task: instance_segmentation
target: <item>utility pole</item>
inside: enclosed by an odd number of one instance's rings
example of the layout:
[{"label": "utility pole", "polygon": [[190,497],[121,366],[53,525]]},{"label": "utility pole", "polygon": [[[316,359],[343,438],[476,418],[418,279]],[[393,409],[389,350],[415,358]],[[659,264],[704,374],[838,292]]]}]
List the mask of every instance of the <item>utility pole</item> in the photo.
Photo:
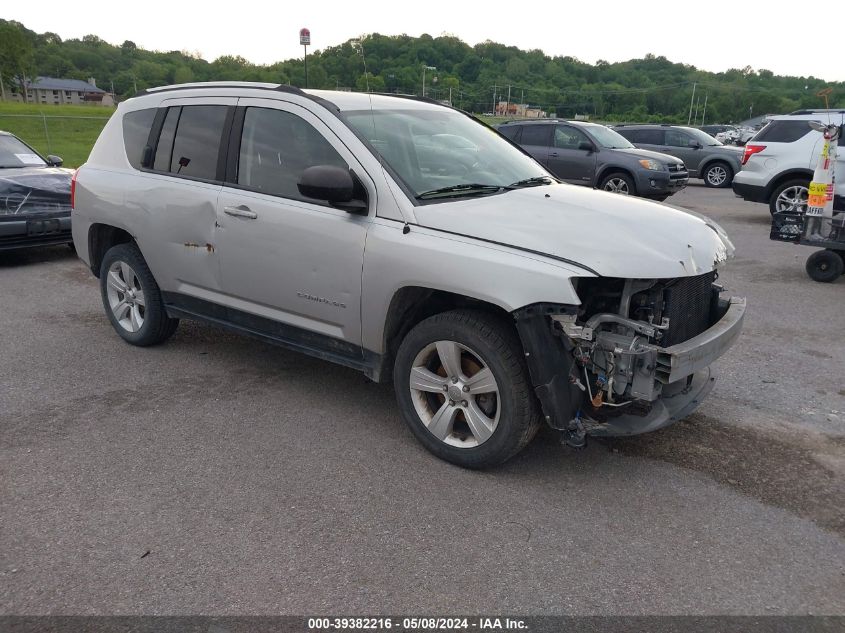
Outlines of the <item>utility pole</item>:
[{"label": "utility pole", "polygon": [[694,82],[691,100],[690,105],[688,121],[688,126],[690,125],[692,117],[692,109],[695,95],[696,87],[696,83]]},{"label": "utility pole", "polygon": [[495,117],[496,114],[496,110],[497,112],[496,105],[497,107],[496,98],[496,92],[498,87],[495,83],[493,86],[493,105],[492,112]]},{"label": "utility pole", "polygon": [[0,73],[0,99],[3,101],[7,100],[6,99],[5,89],[2,76],[2,73]]},{"label": "utility pole", "polygon": [[708,93],[705,93],[705,98],[704,107],[702,115],[701,126],[702,124],[703,127],[705,118],[707,101],[708,97]]},{"label": "utility pole", "polygon": [[700,99],[700,95],[699,97],[696,101],[695,106],[695,113],[692,121],[697,123],[697,116],[699,108]]},{"label": "utility pole", "polygon": [[508,94],[506,102],[505,112],[505,116],[509,116],[509,108],[511,96],[511,87],[512,86],[508,85]]}]

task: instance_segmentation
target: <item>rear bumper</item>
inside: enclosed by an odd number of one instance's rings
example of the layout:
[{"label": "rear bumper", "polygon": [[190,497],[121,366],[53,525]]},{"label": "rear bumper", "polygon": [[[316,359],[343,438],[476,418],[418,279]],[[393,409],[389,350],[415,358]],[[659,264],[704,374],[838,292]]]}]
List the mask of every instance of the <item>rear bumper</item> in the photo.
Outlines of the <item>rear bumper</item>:
[{"label": "rear bumper", "polygon": [[735,177],[732,183],[732,188],[735,194],[748,201],[764,203],[768,202],[767,197],[767,192],[766,187],[739,182]]},{"label": "rear bumper", "polygon": [[12,218],[0,216],[0,250],[9,250],[30,247],[72,243],[71,222],[70,212],[62,214],[41,215],[30,217],[23,215],[17,215]]}]

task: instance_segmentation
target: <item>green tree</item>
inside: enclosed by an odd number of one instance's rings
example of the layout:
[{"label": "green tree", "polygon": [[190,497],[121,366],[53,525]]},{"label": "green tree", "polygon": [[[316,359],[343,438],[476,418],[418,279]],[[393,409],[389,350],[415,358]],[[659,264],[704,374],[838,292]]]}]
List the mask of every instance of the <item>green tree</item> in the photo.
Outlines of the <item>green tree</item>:
[{"label": "green tree", "polygon": [[[28,77],[28,72],[33,62],[33,44],[20,26],[10,22],[0,23],[0,83],[3,77],[8,77],[12,79],[22,94],[24,101],[28,102],[26,84]],[[2,99],[6,100],[5,83],[2,83]]]}]

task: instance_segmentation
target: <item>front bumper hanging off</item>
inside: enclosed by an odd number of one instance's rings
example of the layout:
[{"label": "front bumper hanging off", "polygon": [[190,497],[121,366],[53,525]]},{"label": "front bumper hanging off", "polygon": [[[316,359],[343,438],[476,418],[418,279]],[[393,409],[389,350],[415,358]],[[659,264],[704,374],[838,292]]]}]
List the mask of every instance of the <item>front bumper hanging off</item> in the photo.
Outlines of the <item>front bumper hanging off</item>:
[{"label": "front bumper hanging off", "polygon": [[[650,345],[644,365],[653,368],[648,376],[661,385],[660,395],[649,403],[651,408],[644,415],[623,413],[607,417],[606,421],[583,420],[584,432],[594,436],[630,436],[657,430],[680,420],[694,411],[711,390],[715,381],[715,373],[711,365],[733,345],[741,332],[747,303],[744,298],[734,297],[722,303],[721,318],[702,333],[686,341],[666,348]],[[547,421],[552,428],[567,431],[579,409],[576,403],[584,396],[570,384],[568,377],[573,368],[572,356],[559,339],[555,339],[549,330],[547,337],[537,319],[553,315],[549,306],[532,306],[516,315],[517,327],[524,345],[530,372]],[[563,314],[567,311],[562,308],[556,314]]]}]

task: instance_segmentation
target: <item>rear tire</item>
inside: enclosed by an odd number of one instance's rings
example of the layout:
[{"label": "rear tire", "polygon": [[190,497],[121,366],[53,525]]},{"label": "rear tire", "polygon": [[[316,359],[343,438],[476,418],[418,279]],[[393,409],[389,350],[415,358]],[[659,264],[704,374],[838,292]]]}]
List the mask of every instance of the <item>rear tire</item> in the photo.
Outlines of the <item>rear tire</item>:
[{"label": "rear tire", "polygon": [[831,283],[840,277],[845,269],[845,264],[841,255],[835,251],[827,249],[812,254],[808,259],[806,263],[806,273],[815,281],[825,283]]},{"label": "rear tire", "polygon": [[802,213],[806,212],[807,201],[809,186],[809,181],[805,179],[794,179],[785,182],[778,186],[772,193],[769,200],[770,213],[773,215],[779,212]]},{"label": "rear tire", "polygon": [[171,318],[167,315],[159,288],[140,251],[134,243],[123,243],[115,246],[108,250],[103,259],[100,269],[101,294],[105,311],[114,329],[125,341],[138,346],[150,346],[159,344],[171,337],[179,325],[179,320]]},{"label": "rear tire", "polygon": [[471,310],[455,310],[432,316],[416,325],[404,338],[397,353],[393,376],[397,399],[403,418],[419,441],[433,454],[444,460],[465,468],[479,469],[501,464],[521,451],[536,435],[540,420],[537,402],[529,381],[521,345],[514,329],[506,320],[483,312]]},{"label": "rear tire", "polygon": [[702,176],[706,187],[715,188],[725,188],[730,186],[733,178],[733,171],[728,164],[720,161],[716,161],[708,165]]}]

